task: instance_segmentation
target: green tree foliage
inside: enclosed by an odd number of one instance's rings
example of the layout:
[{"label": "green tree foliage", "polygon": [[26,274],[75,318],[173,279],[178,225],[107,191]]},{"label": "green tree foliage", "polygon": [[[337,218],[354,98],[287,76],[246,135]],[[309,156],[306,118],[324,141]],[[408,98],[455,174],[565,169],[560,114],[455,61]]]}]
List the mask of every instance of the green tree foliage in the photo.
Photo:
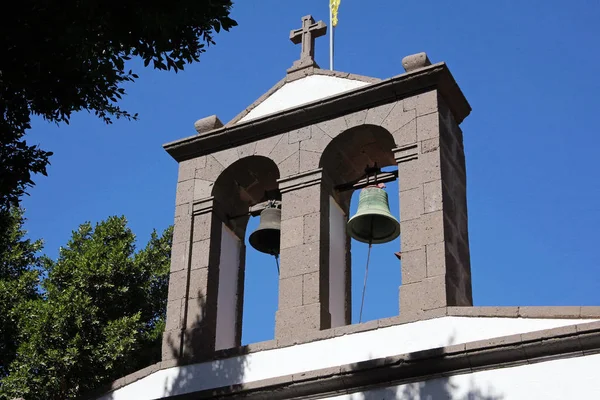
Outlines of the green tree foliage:
[{"label": "green tree foliage", "polygon": [[112,217],[94,226],[87,222],[74,231],[66,247],[61,248],[57,261],[45,259],[42,267],[46,276],[42,283],[43,297],[25,302],[20,309],[24,317],[19,320],[20,342],[15,360],[10,364],[9,374],[2,382],[0,398],[22,397],[26,400],[49,399],[72,399],[113,380],[147,366],[160,360],[161,337],[165,319],[172,232],[171,227],[159,236],[155,231],[145,248],[136,253],[135,238],[124,217]]},{"label": "green tree foliage", "polygon": [[158,70],[182,70],[186,63],[198,62],[206,47],[214,43],[214,35],[222,29],[227,30],[238,24],[229,17],[232,2],[228,0],[176,0],[168,2],[123,0],[118,2],[67,0],[32,1],[11,2],[10,12],[4,12],[0,18],[0,126],[0,211],[15,204],[33,182],[32,174],[41,173],[45,175],[51,153],[30,145],[24,139],[25,131],[29,129],[32,115],[38,115],[51,122],[68,122],[73,112],[87,110],[109,123],[114,118],[136,118],[116,104],[126,92],[122,85],[138,78],[126,65],[127,60],[138,57]]},{"label": "green tree foliage", "polygon": [[22,209],[12,208],[6,212],[0,213],[0,225],[7,228],[0,231],[0,378],[6,375],[8,364],[14,359],[19,338],[17,327],[21,315],[20,308],[26,303],[40,298],[37,288],[39,282],[38,275],[40,260],[36,254],[42,249],[42,241],[33,242],[25,238],[26,233],[22,227],[24,221]]}]

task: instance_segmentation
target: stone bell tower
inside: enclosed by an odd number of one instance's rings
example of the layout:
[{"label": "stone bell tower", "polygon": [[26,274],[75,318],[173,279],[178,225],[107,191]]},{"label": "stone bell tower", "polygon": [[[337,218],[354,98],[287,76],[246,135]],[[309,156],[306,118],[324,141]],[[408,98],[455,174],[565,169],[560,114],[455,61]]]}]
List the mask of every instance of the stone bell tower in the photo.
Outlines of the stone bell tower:
[{"label": "stone bell tower", "polygon": [[[473,307],[472,302],[463,136],[458,124],[472,111],[445,63],[431,64],[424,52],[403,58],[404,73],[384,80],[320,69],[314,59],[315,38],[325,34],[326,26],[306,15],[301,28],[290,32],[290,41],[301,45],[301,56],[274,87],[225,126],[215,115],[196,121],[196,134],[163,146],[179,164],[166,326],[163,338],[162,361],[115,381],[98,400],[209,399],[217,398],[358,400],[363,399],[459,399],[599,398],[600,388],[596,375],[600,361],[600,307]],[[399,197],[400,255],[384,268],[401,268],[398,316],[351,325],[350,311],[351,241],[346,229],[352,192],[375,182],[398,180],[398,193],[387,193]],[[247,245],[244,241],[248,219],[276,203],[281,206],[280,253],[279,296],[274,340],[241,346],[244,276]],[[555,385],[567,377],[578,385]]]},{"label": "stone bell tower", "polygon": [[281,200],[281,237],[279,303],[276,318],[276,342],[281,345],[300,342],[328,330],[350,324],[350,241],[345,232],[351,192],[341,188],[360,188],[366,165],[397,166],[399,189],[400,206],[402,269],[399,305],[399,316],[416,316],[451,306],[472,305],[467,219],[465,161],[460,123],[470,113],[470,107],[444,63],[432,65],[424,53],[404,58],[406,73],[385,81],[319,69],[314,59],[315,37],[325,34],[326,25],[304,16],[301,29],[290,32],[290,40],[301,45],[301,57],[287,72],[287,76],[266,94],[225,126],[214,115],[196,122],[197,135],[164,146],[179,163],[173,255],[163,359],[182,359],[188,362],[210,356],[217,350],[240,347],[245,249],[244,236],[248,216],[268,200]]}]

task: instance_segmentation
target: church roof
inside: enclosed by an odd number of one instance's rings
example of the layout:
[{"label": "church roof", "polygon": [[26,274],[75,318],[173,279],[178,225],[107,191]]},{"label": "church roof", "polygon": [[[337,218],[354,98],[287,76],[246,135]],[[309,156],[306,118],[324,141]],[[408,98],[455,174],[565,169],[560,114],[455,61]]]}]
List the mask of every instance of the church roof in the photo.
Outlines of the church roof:
[{"label": "church roof", "polygon": [[380,79],[362,76],[343,72],[327,70],[316,68],[308,68],[296,73],[290,73],[227,124],[228,126],[239,123],[244,122],[326,98],[381,81]]}]

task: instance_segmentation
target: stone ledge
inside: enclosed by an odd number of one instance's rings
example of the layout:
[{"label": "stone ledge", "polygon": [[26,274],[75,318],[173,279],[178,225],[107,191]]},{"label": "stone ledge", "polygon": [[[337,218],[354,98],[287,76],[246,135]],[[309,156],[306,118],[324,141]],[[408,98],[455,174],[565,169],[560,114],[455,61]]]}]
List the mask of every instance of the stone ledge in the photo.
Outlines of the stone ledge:
[{"label": "stone ledge", "polygon": [[600,318],[600,306],[532,306],[484,307],[470,306],[468,307],[448,307],[447,316],[454,316],[479,317],[508,317],[558,319],[596,318]]}]

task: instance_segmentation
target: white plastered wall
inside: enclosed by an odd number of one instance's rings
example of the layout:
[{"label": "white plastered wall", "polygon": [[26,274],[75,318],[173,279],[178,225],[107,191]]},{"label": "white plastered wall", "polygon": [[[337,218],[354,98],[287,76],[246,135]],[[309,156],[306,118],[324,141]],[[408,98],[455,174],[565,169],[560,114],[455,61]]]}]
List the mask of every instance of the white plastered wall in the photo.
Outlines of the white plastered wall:
[{"label": "white plastered wall", "polygon": [[314,370],[364,361],[450,345],[521,333],[529,332],[594,321],[577,319],[550,319],[443,317],[343,336],[294,346],[264,351],[227,359],[161,370],[101,398],[103,400],[127,400],[132,399],[147,400],[188,393],[219,387],[250,382]]},{"label": "white plastered wall", "polygon": [[237,122],[243,122],[304,104],[335,95],[370,84],[366,82],[350,79],[319,75],[312,75],[285,84],[253,109]]},{"label": "white plastered wall", "polygon": [[530,400],[534,399],[555,400],[569,400],[600,399],[600,381],[597,376],[600,366],[600,354],[549,361],[515,367],[495,369],[402,385],[396,385],[357,393],[328,397],[329,400],[367,400],[371,399],[384,400]]},{"label": "white plastered wall", "polygon": [[240,264],[241,241],[224,223],[222,227],[221,250],[219,273],[218,306],[217,315],[216,338],[216,350],[231,348],[235,346],[236,333],[238,293],[238,280]]},{"label": "white plastered wall", "polygon": [[329,303],[331,318],[331,327],[338,327],[346,324],[345,318],[346,300],[346,240],[347,236],[345,232],[346,226],[346,215],[331,196],[329,207],[330,212],[329,247]]}]

